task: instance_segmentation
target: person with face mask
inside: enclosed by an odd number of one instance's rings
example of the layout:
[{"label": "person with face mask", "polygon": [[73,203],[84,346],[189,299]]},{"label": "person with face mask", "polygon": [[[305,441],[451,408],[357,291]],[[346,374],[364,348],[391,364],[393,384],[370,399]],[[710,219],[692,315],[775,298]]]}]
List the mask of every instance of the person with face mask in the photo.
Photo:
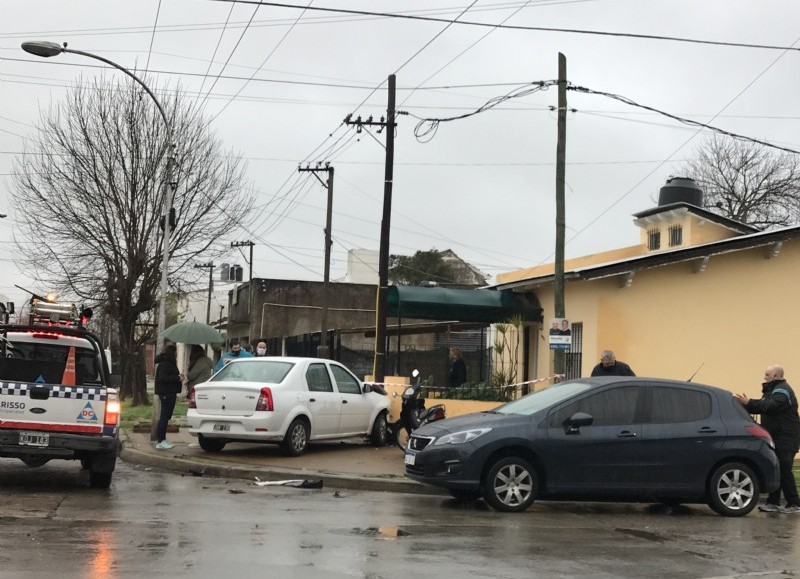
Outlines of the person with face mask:
[{"label": "person with face mask", "polygon": [[263,341],[258,341],[255,353],[255,357],[266,357],[267,355],[267,347],[265,342]]},{"label": "person with face mask", "polygon": [[230,352],[225,353],[222,355],[215,368],[215,372],[217,372],[223,368],[226,363],[242,358],[248,358],[253,356],[241,347],[239,340],[234,338],[230,343]]}]

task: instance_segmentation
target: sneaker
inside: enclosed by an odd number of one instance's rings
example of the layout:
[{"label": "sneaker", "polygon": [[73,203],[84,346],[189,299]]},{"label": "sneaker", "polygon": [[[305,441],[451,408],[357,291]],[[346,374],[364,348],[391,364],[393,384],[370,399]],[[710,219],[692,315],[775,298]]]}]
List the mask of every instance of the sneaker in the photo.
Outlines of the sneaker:
[{"label": "sneaker", "polygon": [[156,444],[155,448],[159,450],[169,450],[173,448],[174,448],[174,444],[171,443],[165,439],[157,444]]},{"label": "sneaker", "polygon": [[777,505],[770,503],[765,503],[758,506],[758,509],[763,512],[777,512],[782,508]]},{"label": "sneaker", "polygon": [[778,507],[778,512],[785,514],[795,514],[800,513],[800,506],[794,505],[788,505],[784,507]]}]

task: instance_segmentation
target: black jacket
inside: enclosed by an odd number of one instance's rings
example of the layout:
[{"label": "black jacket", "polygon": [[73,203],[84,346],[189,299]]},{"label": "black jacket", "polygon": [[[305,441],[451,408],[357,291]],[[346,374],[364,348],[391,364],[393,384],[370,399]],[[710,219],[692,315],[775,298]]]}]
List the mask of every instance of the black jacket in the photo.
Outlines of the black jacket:
[{"label": "black jacket", "polygon": [[460,358],[453,362],[450,368],[448,383],[449,387],[458,387],[464,384],[467,379],[467,370],[464,360]]},{"label": "black jacket", "polygon": [[635,376],[635,374],[630,367],[630,366],[623,362],[616,360],[614,365],[607,367],[600,363],[595,366],[591,373],[591,377],[600,376]]},{"label": "black jacket", "polygon": [[785,380],[781,379],[762,384],[762,398],[758,400],[750,400],[746,407],[751,414],[760,414],[762,425],[771,435],[776,444],[782,444],[791,445],[796,450],[800,443],[800,417],[798,413],[798,400],[792,389]]},{"label": "black jacket", "polygon": [[155,375],[155,394],[159,395],[168,394],[180,394],[182,387],[179,370],[175,360],[159,354],[155,359],[157,365]]}]

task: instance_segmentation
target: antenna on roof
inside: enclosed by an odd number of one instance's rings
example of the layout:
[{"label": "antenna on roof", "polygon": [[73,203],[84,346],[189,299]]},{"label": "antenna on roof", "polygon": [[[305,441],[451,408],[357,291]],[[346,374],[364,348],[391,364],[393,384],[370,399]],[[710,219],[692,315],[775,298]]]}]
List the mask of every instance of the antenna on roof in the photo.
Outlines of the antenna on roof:
[{"label": "antenna on roof", "polygon": [[703,367],[704,363],[705,362],[702,362],[695,372],[691,375],[691,377],[686,381],[691,382],[695,376],[700,370]]}]

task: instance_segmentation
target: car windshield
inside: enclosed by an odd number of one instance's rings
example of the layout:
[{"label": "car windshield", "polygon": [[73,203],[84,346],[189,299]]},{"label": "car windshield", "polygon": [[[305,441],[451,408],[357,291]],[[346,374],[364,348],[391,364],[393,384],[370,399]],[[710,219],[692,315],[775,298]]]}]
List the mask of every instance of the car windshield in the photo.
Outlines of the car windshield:
[{"label": "car windshield", "polygon": [[294,365],[292,362],[278,361],[260,360],[256,361],[230,362],[209,380],[213,382],[226,381],[236,381],[253,382],[277,384],[282,382]]},{"label": "car windshield", "polygon": [[592,388],[591,384],[578,381],[570,381],[553,385],[541,390],[537,391],[517,400],[504,405],[493,411],[504,414],[530,415]]}]

